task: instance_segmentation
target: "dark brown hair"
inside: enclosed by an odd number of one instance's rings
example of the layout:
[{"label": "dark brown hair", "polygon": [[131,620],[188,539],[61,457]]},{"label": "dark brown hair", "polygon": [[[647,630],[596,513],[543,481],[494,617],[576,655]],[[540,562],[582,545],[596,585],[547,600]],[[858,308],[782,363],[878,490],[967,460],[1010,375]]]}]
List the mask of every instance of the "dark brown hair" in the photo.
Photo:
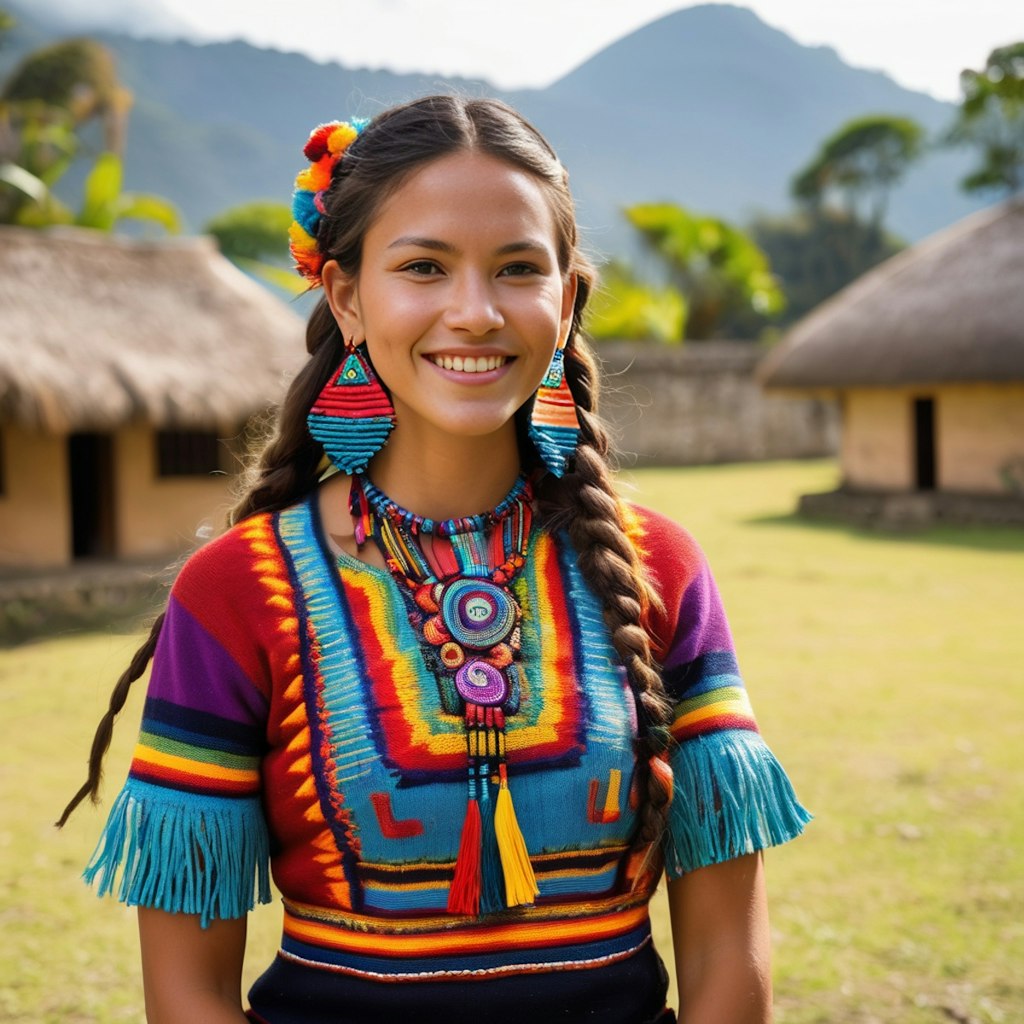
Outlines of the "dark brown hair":
[{"label": "dark brown hair", "polygon": [[[648,759],[664,754],[668,745],[666,696],[644,625],[645,615],[659,601],[646,580],[640,559],[623,526],[622,509],[612,484],[608,435],[597,414],[599,379],[595,359],[579,329],[595,277],[579,247],[574,207],[566,173],[550,145],[523,117],[500,101],[440,95],[419,99],[378,114],[346,151],[323,198],[324,212],[317,235],[320,250],[351,276],[359,272],[363,238],[383,204],[420,166],[461,150],[486,153],[530,173],[544,185],[555,220],[561,273],[577,275],[578,289],[565,362],[567,380],[576,402],[582,437],[570,470],[560,479],[545,474],[535,488],[541,516],[550,525],[564,525],[577,552],[581,572],[600,599],[613,644],[626,669],[636,697],[641,725],[638,756],[642,803],[638,848],[656,842],[664,828],[669,793],[648,766]],[[229,522],[292,505],[315,487],[323,451],[306,430],[307,412],[340,361],[345,343],[323,296],[307,325],[308,362],[295,378],[278,414],[275,430],[248,471],[240,499],[230,513]],[[154,651],[163,615],[113,690],[108,709],[96,732],[89,761],[89,778],[61,816],[60,825],[85,796],[97,799],[102,760],[110,741],[114,718],[124,705],[131,683],[142,675]],[[518,423],[522,458],[528,468],[539,462],[526,436],[525,410],[521,410]]]}]

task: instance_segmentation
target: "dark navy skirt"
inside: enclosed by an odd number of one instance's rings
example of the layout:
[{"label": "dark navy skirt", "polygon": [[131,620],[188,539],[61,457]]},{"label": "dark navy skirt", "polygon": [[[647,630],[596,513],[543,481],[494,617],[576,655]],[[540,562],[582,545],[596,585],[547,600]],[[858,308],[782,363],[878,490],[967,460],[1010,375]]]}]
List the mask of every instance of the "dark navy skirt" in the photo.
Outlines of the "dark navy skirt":
[{"label": "dark navy skirt", "polygon": [[666,1007],[667,973],[650,941],[629,958],[592,968],[555,969],[534,973],[423,981],[387,981],[354,976],[280,956],[251,988],[249,1018],[255,1024],[389,1024],[395,1022],[426,1024],[617,1024],[675,1024],[676,1014]]}]

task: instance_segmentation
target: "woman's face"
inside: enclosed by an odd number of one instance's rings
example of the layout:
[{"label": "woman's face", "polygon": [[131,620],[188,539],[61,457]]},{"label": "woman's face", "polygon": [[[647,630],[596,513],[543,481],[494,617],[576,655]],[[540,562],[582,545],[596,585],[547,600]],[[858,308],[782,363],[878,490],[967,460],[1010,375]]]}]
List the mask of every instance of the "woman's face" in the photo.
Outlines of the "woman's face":
[{"label": "woman's face", "polygon": [[543,186],[532,175],[494,157],[474,152],[461,152],[435,160],[417,171],[385,202],[364,238],[360,271],[351,279],[332,262],[325,267],[324,282],[328,300],[346,340],[366,341],[374,367],[392,394],[397,424],[389,446],[403,436],[425,446],[458,437],[515,436],[514,414],[539,386],[557,345],[564,345],[570,326],[577,281],[558,266],[555,218]]}]

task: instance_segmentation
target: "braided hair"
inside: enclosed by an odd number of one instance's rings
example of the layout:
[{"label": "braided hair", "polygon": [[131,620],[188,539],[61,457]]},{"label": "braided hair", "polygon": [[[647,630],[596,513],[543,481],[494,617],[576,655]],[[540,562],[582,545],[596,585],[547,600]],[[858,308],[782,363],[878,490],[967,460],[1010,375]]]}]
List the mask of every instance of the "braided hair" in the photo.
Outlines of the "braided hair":
[{"label": "braided hair", "polygon": [[[551,527],[564,526],[574,546],[583,577],[600,600],[612,643],[627,673],[636,701],[639,721],[638,788],[641,804],[636,850],[650,851],[664,830],[671,787],[656,765],[668,750],[668,701],[644,624],[649,611],[660,604],[624,527],[623,508],[612,483],[609,437],[598,415],[599,378],[594,357],[581,334],[581,322],[595,274],[578,246],[575,212],[566,173],[548,142],[520,115],[500,101],[442,95],[425,97],[383,112],[364,127],[332,168],[329,184],[318,196],[316,245],[324,260],[335,259],[346,274],[359,273],[363,238],[385,201],[420,167],[445,155],[468,150],[488,154],[533,174],[546,192],[554,217],[560,270],[577,277],[578,288],[565,361],[566,378],[577,406],[581,439],[572,465],[562,478],[543,476],[535,491],[542,520]],[[323,296],[307,324],[306,343],[310,358],[292,383],[276,417],[276,426],[242,478],[240,496],[228,516],[229,525],[259,513],[284,509],[316,488],[323,449],[309,434],[305,420],[314,401],[341,360],[345,342]],[[97,802],[104,755],[109,747],[114,721],[126,702],[132,683],[142,676],[153,655],[163,620],[162,613],[114,688],[92,743],[87,779],[58,820],[60,826],[84,798]],[[526,407],[517,422],[524,469],[539,463],[526,436]]]}]

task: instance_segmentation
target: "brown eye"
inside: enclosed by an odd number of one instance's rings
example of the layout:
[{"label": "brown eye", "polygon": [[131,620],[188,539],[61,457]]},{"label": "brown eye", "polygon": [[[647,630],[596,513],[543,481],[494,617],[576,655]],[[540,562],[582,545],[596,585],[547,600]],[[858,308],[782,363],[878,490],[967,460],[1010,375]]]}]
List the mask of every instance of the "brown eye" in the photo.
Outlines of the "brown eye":
[{"label": "brown eye", "polygon": [[502,268],[500,273],[505,276],[524,276],[540,272],[536,266],[526,263],[515,263]]},{"label": "brown eye", "polygon": [[441,273],[441,269],[437,264],[430,260],[417,260],[403,266],[401,269],[417,275],[426,276],[435,276]]}]

